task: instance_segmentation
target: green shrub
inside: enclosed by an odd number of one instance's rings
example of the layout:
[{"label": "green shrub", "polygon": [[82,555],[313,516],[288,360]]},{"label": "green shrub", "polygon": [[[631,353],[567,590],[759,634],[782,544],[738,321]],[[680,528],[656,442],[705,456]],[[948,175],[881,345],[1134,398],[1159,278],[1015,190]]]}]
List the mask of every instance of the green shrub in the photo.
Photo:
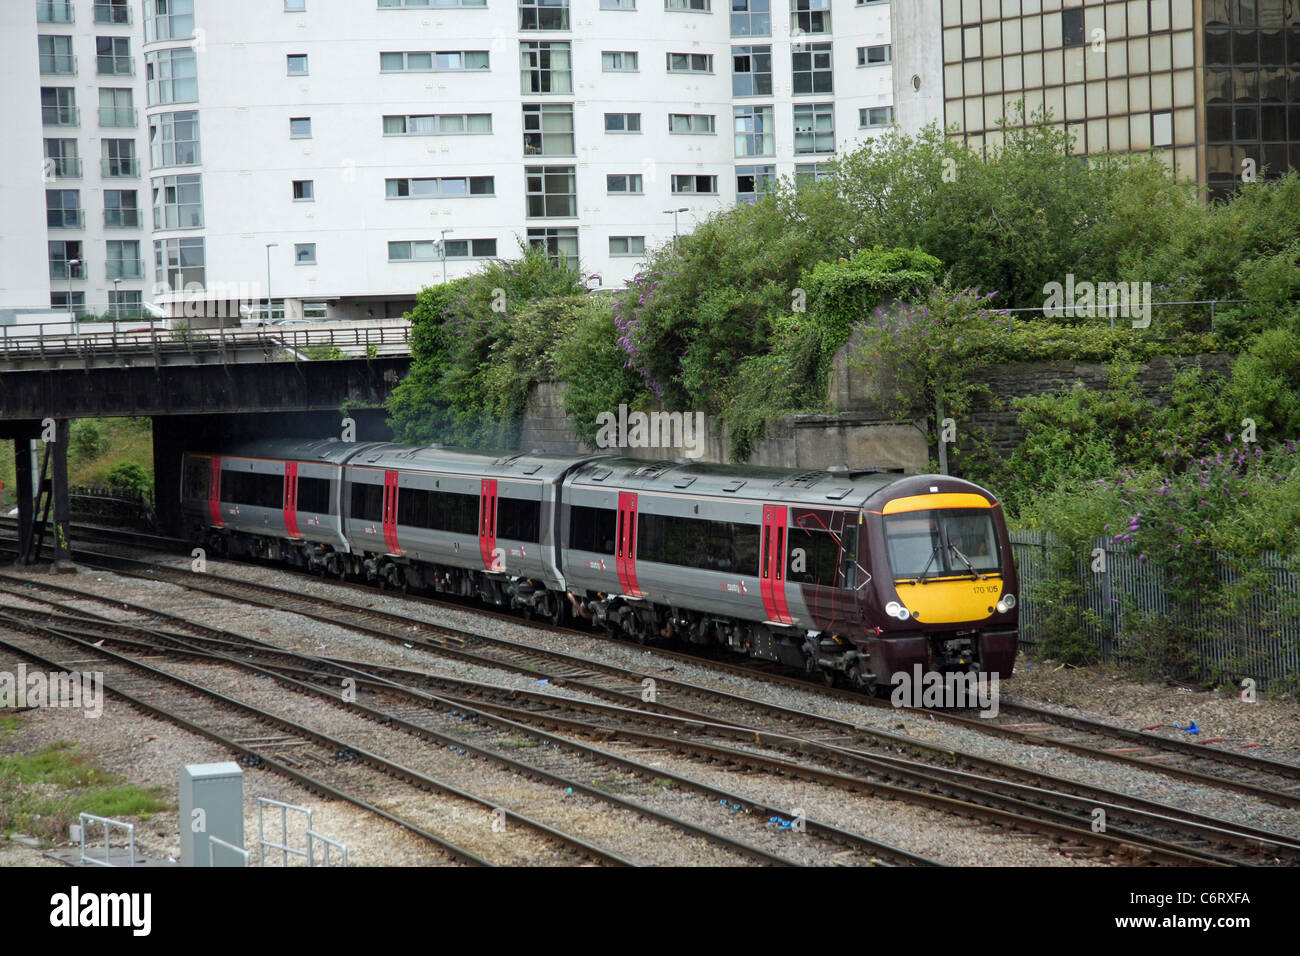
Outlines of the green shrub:
[{"label": "green shrub", "polygon": [[111,468],[106,477],[110,488],[119,492],[144,497],[149,496],[152,492],[152,477],[144,468],[133,462],[123,462]]}]

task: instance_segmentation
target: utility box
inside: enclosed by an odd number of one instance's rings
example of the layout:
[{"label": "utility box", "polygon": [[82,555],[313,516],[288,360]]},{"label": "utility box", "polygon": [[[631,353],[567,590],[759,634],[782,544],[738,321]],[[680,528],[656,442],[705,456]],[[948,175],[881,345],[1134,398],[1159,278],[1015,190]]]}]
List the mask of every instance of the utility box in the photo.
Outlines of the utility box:
[{"label": "utility box", "polygon": [[[180,773],[179,820],[181,843],[181,865],[188,867],[208,867],[210,863],[209,837],[215,837],[242,849],[244,845],[242,769],[234,761],[210,764],[185,766]],[[242,860],[227,848],[217,845],[212,858],[218,866],[243,866]]]}]

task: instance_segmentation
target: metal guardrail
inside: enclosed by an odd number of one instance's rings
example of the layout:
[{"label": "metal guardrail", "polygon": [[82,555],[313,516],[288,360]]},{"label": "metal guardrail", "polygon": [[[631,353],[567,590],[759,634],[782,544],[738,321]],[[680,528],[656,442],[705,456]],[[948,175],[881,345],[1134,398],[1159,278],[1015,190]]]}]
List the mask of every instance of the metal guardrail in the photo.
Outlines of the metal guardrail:
[{"label": "metal guardrail", "polygon": [[[112,861],[110,839],[111,831],[115,828],[126,829],[128,840],[128,867],[135,867],[135,856],[134,825],[120,821],[87,813],[82,811],[79,815],[80,861],[82,865],[93,865],[107,867],[117,867]],[[88,822],[104,825],[104,859],[100,860],[86,854],[86,831]]]},{"label": "metal guardrail", "polygon": [[324,845],[325,849],[324,856],[320,865],[327,868],[331,866],[330,859],[330,849],[334,848],[341,852],[341,862],[339,866],[348,867],[348,852],[346,844],[331,839],[310,829],[307,833],[308,843],[308,864],[311,868],[317,865],[314,847],[315,842],[318,841]]},{"label": "metal guardrail", "polygon": [[99,357],[152,354],[159,363],[168,355],[204,353],[222,362],[235,360],[236,353],[242,353],[241,361],[247,361],[247,353],[261,349],[264,361],[282,361],[284,351],[300,361],[338,357],[338,353],[354,356],[409,350],[410,326],[348,326],[340,328],[310,329],[287,326],[268,326],[256,328],[216,329],[161,328],[154,324],[142,325],[125,320],[108,331],[85,331],[98,323],[84,323],[74,332],[68,332],[69,322],[49,323],[54,332],[43,334],[47,324],[0,326],[0,359],[15,361],[36,358]]},{"label": "metal guardrail", "polygon": [[209,867],[215,867],[215,853],[218,846],[225,850],[239,855],[242,860],[241,866],[247,868],[250,863],[250,852],[246,849],[234,845],[213,835],[209,835],[208,839],[209,857]]},{"label": "metal guardrail", "polygon": [[[290,855],[307,859],[310,866],[311,854],[312,810],[263,797],[258,797],[259,866],[266,866],[266,849],[279,850],[282,854],[282,866],[288,867]],[[302,849],[289,845],[288,830],[288,816],[289,812],[304,815],[306,831],[308,835],[306,848]],[[266,838],[264,812],[268,807],[280,809],[280,833],[284,843],[277,843]]]}]

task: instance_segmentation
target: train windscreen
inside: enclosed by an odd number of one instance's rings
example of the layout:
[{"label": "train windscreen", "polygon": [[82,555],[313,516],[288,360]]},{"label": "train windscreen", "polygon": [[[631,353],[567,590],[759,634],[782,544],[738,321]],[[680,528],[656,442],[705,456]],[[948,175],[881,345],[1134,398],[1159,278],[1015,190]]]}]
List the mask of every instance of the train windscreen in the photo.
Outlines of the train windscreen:
[{"label": "train windscreen", "polygon": [[895,579],[996,572],[1000,566],[996,531],[991,512],[980,509],[943,509],[911,512],[885,516],[885,531],[890,563]]}]

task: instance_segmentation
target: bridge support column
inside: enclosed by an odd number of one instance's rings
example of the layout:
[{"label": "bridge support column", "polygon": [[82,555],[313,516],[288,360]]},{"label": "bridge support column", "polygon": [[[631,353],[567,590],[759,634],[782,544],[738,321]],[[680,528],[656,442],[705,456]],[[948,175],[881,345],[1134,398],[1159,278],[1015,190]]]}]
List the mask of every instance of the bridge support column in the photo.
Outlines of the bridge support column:
[{"label": "bridge support column", "polygon": [[16,438],[14,443],[16,482],[16,491],[18,499],[18,564],[25,564],[31,547],[35,526],[35,478],[33,462],[33,441],[29,438]]},{"label": "bridge support column", "polygon": [[53,498],[52,544],[54,555],[54,571],[68,573],[76,570],[71,558],[69,482],[68,477],[68,452],[70,437],[70,420],[58,419],[55,426],[55,440],[51,445],[52,485],[51,491]]}]

